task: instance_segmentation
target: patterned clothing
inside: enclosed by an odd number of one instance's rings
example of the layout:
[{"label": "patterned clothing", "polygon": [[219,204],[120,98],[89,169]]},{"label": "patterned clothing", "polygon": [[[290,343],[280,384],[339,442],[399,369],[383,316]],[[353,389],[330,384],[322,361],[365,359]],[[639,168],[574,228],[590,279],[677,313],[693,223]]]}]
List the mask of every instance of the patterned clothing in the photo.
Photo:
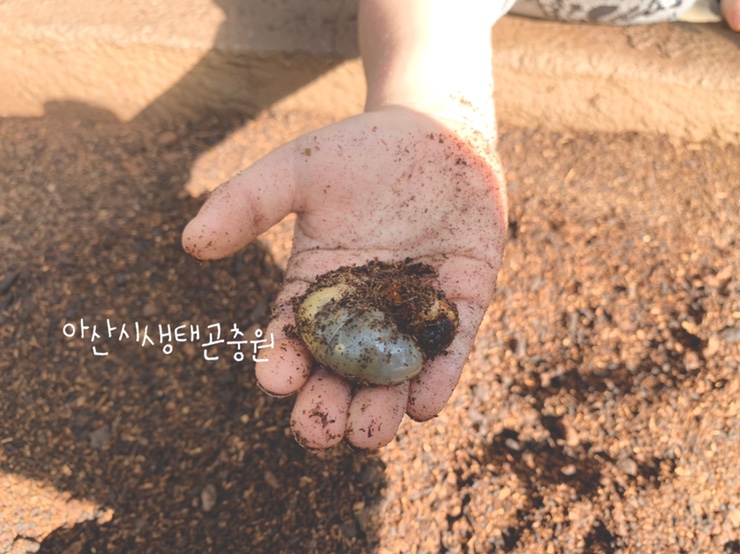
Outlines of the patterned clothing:
[{"label": "patterned clothing", "polygon": [[718,0],[517,0],[509,12],[513,14],[571,22],[588,22],[620,25],[641,24],[681,20],[697,20],[696,12],[703,12],[704,20],[710,21],[713,14],[719,16]]}]

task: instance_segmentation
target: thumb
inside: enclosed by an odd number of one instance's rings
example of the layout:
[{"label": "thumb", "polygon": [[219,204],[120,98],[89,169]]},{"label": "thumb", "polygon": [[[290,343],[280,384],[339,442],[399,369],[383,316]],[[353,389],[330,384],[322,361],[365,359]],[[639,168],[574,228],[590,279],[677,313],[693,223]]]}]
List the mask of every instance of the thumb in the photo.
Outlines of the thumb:
[{"label": "thumb", "polygon": [[195,218],[191,220],[183,231],[182,244],[185,251],[198,259],[219,259],[235,253],[244,247],[261,233],[269,229],[294,209],[295,189],[294,155],[296,146],[294,141],[278,148],[213,191]]}]

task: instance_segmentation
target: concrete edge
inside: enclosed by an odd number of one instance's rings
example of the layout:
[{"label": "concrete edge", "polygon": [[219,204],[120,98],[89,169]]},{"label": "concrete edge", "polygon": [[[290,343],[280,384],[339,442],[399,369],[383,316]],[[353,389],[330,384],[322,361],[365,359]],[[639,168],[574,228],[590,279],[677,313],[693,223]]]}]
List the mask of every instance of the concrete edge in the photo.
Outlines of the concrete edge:
[{"label": "concrete edge", "polygon": [[[628,28],[565,24],[507,16],[494,27],[496,97],[499,120],[508,124],[566,130],[664,133],[694,141],[708,140],[740,144],[740,45],[740,37],[719,24],[665,24]],[[0,116],[39,117],[53,104],[91,105],[99,112],[126,122],[137,117],[192,117],[211,111],[238,111],[252,116],[263,109],[317,111],[344,117],[362,110],[364,85],[361,64],[348,42],[338,51],[318,46],[310,50],[286,43],[284,50],[250,52],[243,42],[231,49],[222,29],[215,33],[215,47],[204,49],[204,40],[185,45],[172,39],[120,42],[98,34],[67,32],[30,32],[28,23],[17,26],[24,32],[13,33],[11,26],[0,27],[0,80],[6,83],[6,94],[0,97]],[[347,37],[353,18],[345,15],[340,33],[331,22],[332,33]]]}]

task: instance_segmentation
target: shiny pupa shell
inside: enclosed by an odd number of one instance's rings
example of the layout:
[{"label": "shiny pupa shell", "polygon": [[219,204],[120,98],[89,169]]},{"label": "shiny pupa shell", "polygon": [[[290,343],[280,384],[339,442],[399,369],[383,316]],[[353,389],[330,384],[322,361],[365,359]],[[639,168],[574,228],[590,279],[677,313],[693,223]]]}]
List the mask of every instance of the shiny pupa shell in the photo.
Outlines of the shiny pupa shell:
[{"label": "shiny pupa shell", "polygon": [[429,266],[373,263],[357,268],[343,268],[320,277],[308,290],[297,306],[296,321],[299,334],[317,362],[343,376],[362,383],[377,385],[389,385],[401,383],[418,374],[425,360],[434,357],[449,345],[457,329],[457,313],[455,307],[442,294],[412,272],[413,278],[404,272],[410,267],[425,276],[429,271]]}]

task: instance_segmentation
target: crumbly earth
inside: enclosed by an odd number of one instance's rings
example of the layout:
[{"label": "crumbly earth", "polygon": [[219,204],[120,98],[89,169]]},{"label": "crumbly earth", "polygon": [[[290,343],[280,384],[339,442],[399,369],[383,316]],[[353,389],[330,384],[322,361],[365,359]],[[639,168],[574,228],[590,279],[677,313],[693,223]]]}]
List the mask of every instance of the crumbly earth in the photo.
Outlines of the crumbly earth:
[{"label": "crumbly earth", "polygon": [[[500,145],[510,192],[510,238],[498,286],[458,389],[439,418],[423,423],[404,421],[397,439],[379,453],[358,454],[343,446],[326,453],[307,452],[294,442],[289,427],[292,400],[267,397],[255,384],[251,349],[237,362],[237,346],[221,343],[204,350],[210,324],[222,323],[224,335],[236,322],[249,340],[258,340],[281,280],[287,234],[273,233],[229,260],[199,264],[181,251],[179,234],[200,203],[182,194],[190,167],[211,161],[213,170],[248,163],[289,137],[327,122],[309,114],[261,115],[216,146],[230,125],[213,120],[164,127],[65,118],[61,105],[45,119],[0,119],[0,471],[17,486],[0,490],[0,536],[17,551],[53,553],[134,552],[740,552],[740,303],[738,147],[676,142],[657,136],[562,134],[516,129],[502,130]],[[200,340],[174,343],[169,355],[159,341],[158,324],[175,326],[200,326]],[[134,322],[154,335],[154,346],[135,336]],[[102,337],[79,337],[81,318]],[[34,493],[34,510],[23,509]],[[108,339],[107,322],[118,329]],[[119,340],[125,322],[130,335]]]}]

